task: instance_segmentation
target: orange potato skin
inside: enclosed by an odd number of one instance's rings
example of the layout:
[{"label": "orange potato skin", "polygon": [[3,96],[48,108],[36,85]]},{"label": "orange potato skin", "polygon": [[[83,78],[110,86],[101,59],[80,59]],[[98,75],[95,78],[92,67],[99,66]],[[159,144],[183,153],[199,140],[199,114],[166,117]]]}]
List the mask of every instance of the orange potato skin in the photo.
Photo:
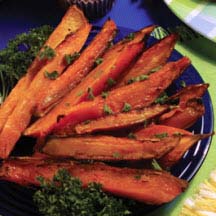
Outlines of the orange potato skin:
[{"label": "orange potato skin", "polygon": [[58,157],[71,157],[75,159],[81,159],[109,161],[131,160],[129,161],[147,159],[160,158],[171,150],[178,145],[179,141],[179,137],[173,137],[161,140],[157,140],[153,141],[149,140],[142,141],[138,141],[134,139],[113,137],[111,136],[90,136],[88,137],[80,137],[58,138],[53,138],[47,141],[45,145],[42,150],[43,153],[53,156]]},{"label": "orange potato skin", "polygon": [[174,34],[172,34],[161,40],[152,46],[144,52],[143,53],[135,63],[132,67],[120,81],[117,85],[116,87],[121,87],[119,86],[127,85],[128,81],[132,78],[138,77],[139,76],[148,74],[151,70],[156,68],[156,67],[164,65],[171,54],[171,52],[172,52],[178,37]]},{"label": "orange potato skin", "polygon": [[[44,116],[56,103],[72,89],[78,85],[83,78],[88,74],[93,67],[97,58],[101,56],[106,49],[110,41],[115,37],[117,28],[113,20],[108,20],[104,25],[101,31],[93,40],[87,48],[82,52],[80,57],[71,65],[68,67],[64,73],[48,86],[46,91],[39,91],[37,110],[36,108],[36,115],[40,116]],[[68,96],[69,98],[72,96]]]},{"label": "orange potato skin", "polygon": [[169,107],[166,105],[155,105],[139,110],[133,110],[129,112],[121,113],[114,115],[107,116],[94,120],[90,121],[87,125],[85,122],[79,124],[75,126],[75,130],[77,134],[81,134],[90,133],[97,131],[104,131],[115,130],[119,129],[126,128],[142,123],[147,120],[151,119],[167,111]]},{"label": "orange potato skin", "polygon": [[65,64],[63,63],[64,55],[71,52],[79,51],[84,44],[91,27],[90,25],[85,25],[82,29],[78,30],[75,34],[67,36],[67,38],[58,46],[56,56],[43,68],[39,71],[29,86],[28,91],[24,96],[19,102],[7,120],[0,134],[0,158],[7,158],[18,140],[23,132],[29,124],[35,108],[36,106],[36,100],[38,91],[46,87],[49,83],[53,81],[45,77],[44,74],[45,71],[52,71],[58,69],[58,72],[61,73],[65,67]]},{"label": "orange potato skin", "polygon": [[[34,78],[38,71],[47,63],[47,59],[40,59],[36,57],[28,69],[26,75],[19,80],[17,84],[12,90],[9,95],[1,106],[0,109],[0,133],[8,117],[13,111],[20,98],[22,98],[29,86],[31,82]],[[61,22],[51,34],[48,39],[45,43],[44,46],[46,45],[51,47],[54,49],[65,39],[66,35],[67,35],[78,30],[82,25],[87,24],[87,21],[84,16],[82,11],[77,8],[78,7],[73,6],[68,9],[68,10]],[[70,24],[73,23],[73,25]]]},{"label": "orange potato skin", "polygon": [[41,160],[40,158],[26,158],[22,159],[13,159],[4,161],[0,169],[0,178],[6,180],[18,183],[22,185],[40,185],[36,178],[38,176],[42,176],[48,180],[52,178],[59,168],[66,168],[74,177],[78,177],[82,182],[85,188],[89,183],[94,182],[102,184],[102,189],[107,192],[111,193],[115,195],[125,197],[136,200],[140,202],[159,205],[160,204],[170,202],[177,196],[184,191],[187,186],[187,182],[177,178],[164,171],[147,170],[111,167],[101,163],[89,164],[80,164],[70,161],[61,162],[59,161],[52,161],[52,159]]},{"label": "orange potato skin", "polygon": [[104,111],[104,106],[106,105],[111,108],[113,114],[116,113],[121,112],[125,102],[130,103],[132,110],[148,106],[167,88],[173,80],[177,78],[190,63],[188,58],[184,57],[178,61],[169,63],[166,66],[156,73],[150,75],[149,79],[145,80],[145,81],[133,83],[127,86],[116,89],[110,92],[107,98],[105,100],[99,96],[92,101],[83,102],[75,106],[69,107],[65,107],[62,113],[59,113],[60,119],[55,119],[55,122],[49,122],[48,119],[41,124],[39,120],[26,130],[25,134],[32,136],[45,136],[51,132],[54,131],[64,130],[66,128],[73,128],[77,124],[86,120],[98,118],[107,115]]}]

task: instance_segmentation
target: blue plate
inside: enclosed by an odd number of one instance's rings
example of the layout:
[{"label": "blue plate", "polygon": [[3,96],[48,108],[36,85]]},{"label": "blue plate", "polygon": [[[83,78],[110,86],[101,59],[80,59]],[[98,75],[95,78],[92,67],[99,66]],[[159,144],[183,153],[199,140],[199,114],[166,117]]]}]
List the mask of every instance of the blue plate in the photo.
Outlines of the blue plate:
[{"label": "blue plate", "polygon": [[[29,188],[24,188],[12,183],[0,181],[0,214],[7,216],[30,216],[38,215],[37,210],[32,201],[33,190]],[[206,156],[211,142],[211,138],[209,138],[199,142],[185,154],[181,161],[174,167],[173,167],[171,171],[174,175],[182,178],[187,180],[191,180],[200,167]],[[206,111],[204,116],[197,121],[196,124],[189,129],[195,133],[208,133],[212,132],[213,128],[213,112],[211,100],[208,92],[204,95],[203,100]],[[181,79],[185,81],[188,86],[190,84],[203,83],[203,81],[196,69],[191,65],[185,71],[181,77],[174,83],[172,88],[176,91],[180,89],[180,85]],[[119,32],[117,37],[117,41],[122,38],[132,31],[132,30],[120,27],[119,28]],[[18,155],[23,154],[24,143],[21,142],[16,148],[14,154]],[[87,45],[90,41],[97,33],[100,29],[100,27],[94,27],[91,33],[87,43]],[[183,56],[174,50],[169,60],[177,60]],[[143,212],[149,211],[149,208],[143,208]],[[30,147],[27,152],[25,148],[25,153],[32,151]],[[150,39],[149,43],[151,43],[155,39]]]}]

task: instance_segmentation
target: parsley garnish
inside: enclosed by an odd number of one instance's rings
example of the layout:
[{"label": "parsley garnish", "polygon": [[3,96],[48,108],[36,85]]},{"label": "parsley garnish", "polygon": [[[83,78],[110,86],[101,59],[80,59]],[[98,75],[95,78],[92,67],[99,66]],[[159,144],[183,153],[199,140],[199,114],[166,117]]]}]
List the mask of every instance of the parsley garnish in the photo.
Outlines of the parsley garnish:
[{"label": "parsley garnish", "polygon": [[116,83],[116,81],[111,78],[110,77],[107,81],[108,86],[111,87],[115,85]]},{"label": "parsley garnish", "polygon": [[91,183],[85,188],[83,188],[83,184],[79,179],[72,176],[70,174],[66,169],[60,169],[54,177],[52,181],[47,181],[42,177],[37,178],[41,186],[39,190],[37,190],[33,196],[34,201],[38,207],[39,211],[42,215],[51,216],[58,216],[62,215],[67,216],[103,216],[107,215],[112,216],[122,216],[131,215],[131,212],[128,210],[130,205],[127,202],[120,198],[116,198],[110,195],[108,195],[102,191],[102,185],[95,183]]},{"label": "parsley garnish", "polygon": [[45,77],[51,80],[53,80],[57,79],[59,75],[57,71],[50,72],[46,71],[45,70],[44,75]]},{"label": "parsley garnish", "polygon": [[81,90],[75,95],[79,97],[80,96],[83,94],[83,90]]},{"label": "parsley garnish", "polygon": [[149,76],[147,75],[143,75],[145,74],[135,77],[132,78],[127,81],[127,84],[130,84],[136,82],[142,81],[148,79]]},{"label": "parsley garnish", "polygon": [[123,106],[122,112],[129,112],[131,109],[131,105],[128,103],[124,103],[124,108]]},{"label": "parsley garnish", "polygon": [[103,58],[98,58],[95,60],[95,64],[98,65],[102,63],[103,62]]},{"label": "parsley garnish", "polygon": [[106,99],[108,96],[108,92],[102,92],[101,95],[102,98]]},{"label": "parsley garnish", "polygon": [[186,88],[186,84],[184,80],[181,80],[180,82],[180,86],[184,88],[185,86]]},{"label": "parsley garnish", "polygon": [[82,123],[85,125],[86,125],[90,123],[91,121],[92,120],[87,120]]},{"label": "parsley garnish", "polygon": [[137,180],[140,180],[141,179],[141,175],[139,174],[138,174],[133,177]]},{"label": "parsley garnish", "polygon": [[93,92],[92,88],[89,87],[87,91],[88,93],[88,99],[93,100],[95,97],[93,93]]},{"label": "parsley garnish", "polygon": [[78,52],[74,52],[74,53],[70,55],[71,54],[66,54],[65,56],[65,60],[67,64],[68,65],[72,64],[80,55],[80,53]]},{"label": "parsley garnish", "polygon": [[167,101],[168,97],[167,93],[165,92],[163,92],[157,99],[156,98],[154,102],[157,104],[163,104]]},{"label": "parsley garnish", "polygon": [[168,133],[164,132],[166,133],[155,134],[155,137],[161,139],[168,137]]},{"label": "parsley garnish", "polygon": [[49,60],[53,58],[54,56],[55,58],[55,54],[56,55],[54,50],[50,47],[49,46],[45,46],[43,50],[40,52],[39,57],[41,59],[49,59]]},{"label": "parsley garnish", "polygon": [[113,114],[113,112],[111,108],[106,104],[104,106],[104,110],[105,114],[109,115],[112,114]]},{"label": "parsley garnish", "polygon": [[158,160],[153,159],[152,161],[152,165],[153,169],[158,170],[162,170],[162,169],[158,162],[156,161]]},{"label": "parsley garnish", "polygon": [[161,66],[157,66],[159,67],[154,68],[148,72],[148,75],[158,71],[163,67]]},{"label": "parsley garnish", "polygon": [[134,133],[130,132],[128,135],[128,138],[131,139],[136,139],[136,135]]},{"label": "parsley garnish", "polygon": [[128,34],[125,38],[125,41],[132,41],[135,37],[135,33],[131,32],[133,33]]},{"label": "parsley garnish", "polygon": [[121,155],[120,154],[119,152],[114,152],[113,155],[114,158],[119,159]]}]

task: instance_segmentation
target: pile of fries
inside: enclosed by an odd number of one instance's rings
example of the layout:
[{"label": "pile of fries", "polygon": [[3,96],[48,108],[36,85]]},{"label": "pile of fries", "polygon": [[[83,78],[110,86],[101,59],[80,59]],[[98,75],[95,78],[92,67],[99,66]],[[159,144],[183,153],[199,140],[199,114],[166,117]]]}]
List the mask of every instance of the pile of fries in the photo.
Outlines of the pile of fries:
[{"label": "pile of fries", "polygon": [[[4,159],[0,171],[0,178],[24,185],[34,184],[38,185],[37,176],[43,176],[50,180],[59,168],[66,168],[74,176],[79,177],[85,187],[90,182],[100,182],[103,186],[103,190],[114,194],[150,204],[161,204],[171,201],[187,187],[187,182],[171,175],[167,172],[150,169],[129,167],[138,161],[144,164],[150,160],[157,159],[159,164],[164,168],[169,168],[178,162],[187,150],[199,140],[206,138],[213,134],[193,134],[185,129],[194,124],[205,112],[204,106],[201,102],[201,98],[208,88],[208,84],[200,84],[187,86],[175,94],[164,99],[163,103],[157,103],[166,89],[177,79],[190,64],[190,60],[186,56],[176,61],[167,63],[177,40],[177,36],[172,34],[146,49],[146,40],[156,26],[151,26],[144,28],[137,32],[129,34],[126,38],[111,46],[117,30],[114,21],[108,20],[100,31],[86,48],[82,49],[91,30],[91,26],[80,10],[73,5],[67,12],[29,68],[26,74],[18,83],[0,108],[0,158]],[[37,138],[34,154],[30,157],[8,157],[19,139],[23,135]],[[46,48],[55,50],[52,58],[41,58],[42,54]],[[112,164],[121,161],[127,161],[128,166],[123,168]],[[87,164],[79,161],[90,160],[94,162]]]}]

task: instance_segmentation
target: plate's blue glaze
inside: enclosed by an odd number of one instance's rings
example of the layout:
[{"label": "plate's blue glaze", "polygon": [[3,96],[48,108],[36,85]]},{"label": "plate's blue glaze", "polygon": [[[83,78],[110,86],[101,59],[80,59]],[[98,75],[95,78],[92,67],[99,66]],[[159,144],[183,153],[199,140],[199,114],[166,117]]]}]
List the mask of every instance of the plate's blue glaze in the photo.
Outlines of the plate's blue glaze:
[{"label": "plate's blue glaze", "polygon": [[[0,213],[4,216],[30,216],[37,215],[37,211],[32,201],[32,194],[34,192],[30,189],[23,188],[12,183],[0,181]],[[172,168],[171,172],[176,176],[189,180],[193,177],[198,170],[202,163],[208,151],[211,140],[211,138],[209,138],[199,142],[199,143],[189,150],[182,159],[176,166]],[[198,120],[196,124],[191,127],[190,130],[196,133],[208,133],[212,132],[213,124],[213,114],[212,105],[210,97],[208,93],[206,93],[203,98],[204,105],[206,110],[205,114],[202,118]],[[180,81],[183,80],[185,81],[187,85],[192,84],[199,83],[203,83],[202,79],[194,67],[192,65],[187,68],[183,74],[173,85],[172,89],[176,91],[181,88],[180,85]],[[120,27],[116,40],[118,40],[125,36],[133,30]],[[16,147],[16,149],[13,154],[18,155],[23,154],[23,147],[22,142]],[[94,27],[87,42],[88,44],[98,31],[99,31],[100,27]],[[182,57],[177,51],[173,51],[170,60],[174,61]],[[155,40],[150,39],[150,43]],[[25,150],[26,154],[29,151]],[[30,147],[28,150],[31,151]]]}]

